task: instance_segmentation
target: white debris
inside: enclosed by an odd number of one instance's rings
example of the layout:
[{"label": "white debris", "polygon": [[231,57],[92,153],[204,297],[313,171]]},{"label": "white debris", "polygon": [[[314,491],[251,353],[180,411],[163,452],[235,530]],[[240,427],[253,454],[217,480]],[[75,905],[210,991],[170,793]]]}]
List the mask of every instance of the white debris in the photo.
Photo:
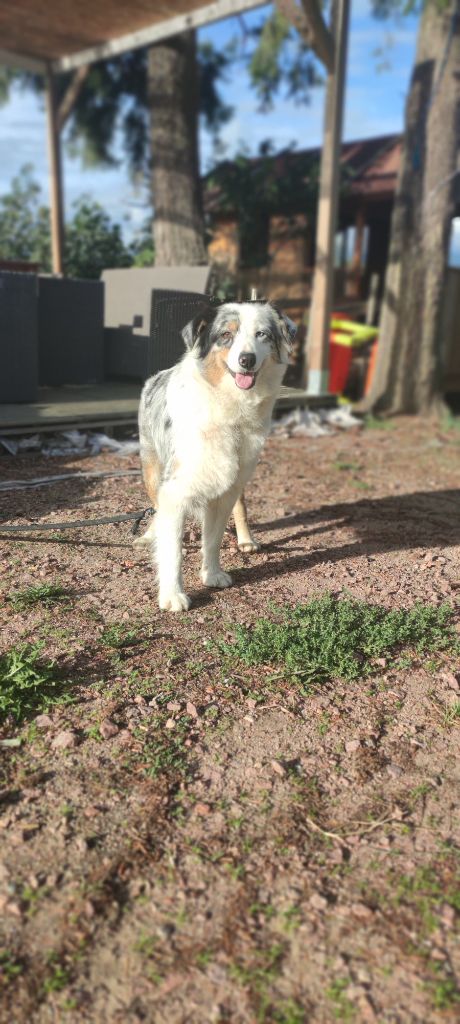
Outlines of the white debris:
[{"label": "white debris", "polygon": [[117,440],[102,433],[83,432],[75,429],[62,432],[55,435],[45,435],[37,434],[20,438],[0,436],[0,443],[10,455],[14,455],[26,451],[37,451],[48,457],[77,454],[87,452],[91,456],[99,454],[102,450],[109,450],[122,456],[137,454],[139,450],[139,442],[135,440]]},{"label": "white debris", "polygon": [[285,437],[297,437],[301,436],[315,438],[331,435],[338,429],[346,429],[362,427],[362,421],[352,414],[350,405],[344,405],[331,409],[319,409],[315,411],[298,407],[273,423],[272,432],[275,436]]}]

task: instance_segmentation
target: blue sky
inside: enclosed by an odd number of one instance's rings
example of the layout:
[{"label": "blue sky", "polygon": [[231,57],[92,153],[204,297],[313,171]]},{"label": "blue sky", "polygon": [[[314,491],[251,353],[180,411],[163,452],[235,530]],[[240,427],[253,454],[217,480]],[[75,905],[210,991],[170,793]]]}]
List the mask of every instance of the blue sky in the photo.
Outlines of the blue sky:
[{"label": "blue sky", "polygon": [[[353,0],[352,7],[345,106],[344,139],[362,138],[402,130],[404,106],[414,54],[418,19],[414,16],[380,21],[371,17],[369,0]],[[324,89],[314,89],[310,106],[300,106],[282,96],[277,99],[271,112],[263,115],[257,111],[257,100],[249,85],[247,75],[242,70],[225,83],[222,90],[225,101],[235,108],[235,115],[221,133],[227,156],[231,156],[243,144],[254,153],[263,140],[270,138],[277,149],[293,143],[302,148],[320,144],[322,132]],[[34,95],[15,89],[8,104],[0,108],[0,195],[9,190],[11,180],[24,163],[33,163],[36,180],[43,186],[44,202],[48,200],[45,118],[42,104]],[[118,146],[120,166],[115,169],[84,169],[78,158],[71,158],[64,150],[64,174],[66,213],[71,212],[71,204],[81,193],[88,193],[105,207],[113,218],[123,224],[126,237],[145,216],[129,177],[122,151]],[[233,18],[201,30],[199,38],[211,40],[217,48],[241,30],[238,19]],[[202,170],[208,169],[212,160],[212,142],[204,131],[200,134]],[[249,26],[259,23],[269,6],[245,15],[244,21]],[[376,56],[376,50],[383,50],[383,55]],[[386,66],[384,70],[378,68],[383,61]]]}]

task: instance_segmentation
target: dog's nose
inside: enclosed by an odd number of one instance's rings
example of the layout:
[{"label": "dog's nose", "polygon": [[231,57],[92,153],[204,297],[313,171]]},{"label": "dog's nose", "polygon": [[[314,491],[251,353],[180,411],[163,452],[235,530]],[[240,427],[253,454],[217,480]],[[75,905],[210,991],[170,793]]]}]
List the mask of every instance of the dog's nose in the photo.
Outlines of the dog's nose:
[{"label": "dog's nose", "polygon": [[256,357],[254,353],[250,352],[241,352],[238,357],[238,361],[241,367],[247,370],[250,370],[254,368],[256,361]]}]

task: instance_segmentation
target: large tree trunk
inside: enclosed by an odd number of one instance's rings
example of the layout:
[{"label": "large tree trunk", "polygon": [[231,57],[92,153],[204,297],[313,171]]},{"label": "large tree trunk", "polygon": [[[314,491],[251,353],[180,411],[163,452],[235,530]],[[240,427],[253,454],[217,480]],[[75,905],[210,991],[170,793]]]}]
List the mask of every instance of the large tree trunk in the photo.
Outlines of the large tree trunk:
[{"label": "large tree trunk", "polygon": [[455,211],[456,172],[459,166],[460,110],[460,19],[452,13],[459,8],[457,0],[449,0],[448,6],[439,4],[439,0],[427,0],[421,19],[415,63],[406,108],[400,171],[396,194],[381,320],[379,348],[374,382],[367,404],[374,409],[394,413],[426,412],[434,406],[441,396],[443,343],[441,328],[443,296],[451,221]]},{"label": "large tree trunk", "polygon": [[150,48],[148,58],[148,92],[151,117],[152,159],[152,185],[154,209],[154,233],[155,261],[164,266],[206,263],[198,154],[198,88],[195,33],[189,31]]}]

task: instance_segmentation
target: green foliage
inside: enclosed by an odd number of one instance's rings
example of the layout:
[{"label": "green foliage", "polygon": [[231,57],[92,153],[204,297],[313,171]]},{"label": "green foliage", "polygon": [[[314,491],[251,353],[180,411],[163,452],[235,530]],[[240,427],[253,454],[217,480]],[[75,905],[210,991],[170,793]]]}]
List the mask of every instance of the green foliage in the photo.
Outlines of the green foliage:
[{"label": "green foliage", "polygon": [[313,87],[323,81],[318,74],[309,48],[301,42],[298,33],[283,14],[275,8],[271,16],[265,19],[260,27],[255,32],[258,38],[257,45],[249,61],[249,73],[251,82],[260,101],[260,110],[265,111],[272,109],[274,96],[279,92],[284,83],[287,88],[288,96],[296,98],[298,102],[308,102]]},{"label": "green foliage", "polygon": [[40,187],[33,179],[33,168],[31,164],[25,164],[17,176],[13,178],[10,192],[0,197],[0,253],[3,260],[21,260],[39,263],[42,270],[47,271],[51,270],[49,215],[48,210],[41,202],[40,196],[41,192]]},{"label": "green foliage", "polygon": [[138,641],[138,629],[129,629],[125,626],[114,623],[106,628],[101,635],[101,643],[105,646],[118,650],[129,646]]},{"label": "green foliage", "polygon": [[64,682],[58,675],[55,662],[40,657],[43,646],[42,642],[33,645],[25,644],[11,648],[0,657],[0,722],[10,717],[18,724],[28,717],[46,709],[62,697]]},{"label": "green foliage", "polygon": [[[49,210],[41,201],[41,187],[34,181],[32,165],[27,164],[22,167],[18,175],[12,180],[10,192],[0,197],[0,254],[3,259],[32,261],[39,263],[41,271],[49,271],[51,267]],[[75,203],[73,216],[66,226],[65,251],[65,269],[70,276],[84,278],[99,278],[102,270],[107,267],[124,267],[132,265],[134,253],[123,242],[120,226],[111,222],[108,215],[99,204],[82,195]]]},{"label": "green foliage", "polygon": [[48,607],[57,602],[65,600],[68,596],[65,588],[59,584],[40,584],[35,586],[31,586],[22,590],[14,592],[7,598],[15,611],[22,611],[30,607],[40,604]]},{"label": "green foliage", "polygon": [[70,276],[78,278],[99,278],[103,269],[109,267],[126,267],[132,265],[132,258],[122,239],[120,226],[111,222],[109,216],[100,205],[86,196],[81,196],[74,205],[74,216],[66,228],[65,245],[65,259],[66,273]]},{"label": "green foliage", "polygon": [[421,654],[427,651],[459,650],[459,641],[453,625],[453,610],[448,604],[437,606],[417,604],[410,609],[389,610],[351,599],[338,600],[328,595],[280,612],[279,621],[271,621],[265,618],[259,618],[251,628],[236,626],[234,643],[223,643],[219,646],[225,654],[237,658],[248,665],[267,664],[281,665],[288,673],[293,673],[305,681],[321,681],[336,677],[351,681],[370,674],[373,670],[375,659],[403,649],[409,649]]}]

